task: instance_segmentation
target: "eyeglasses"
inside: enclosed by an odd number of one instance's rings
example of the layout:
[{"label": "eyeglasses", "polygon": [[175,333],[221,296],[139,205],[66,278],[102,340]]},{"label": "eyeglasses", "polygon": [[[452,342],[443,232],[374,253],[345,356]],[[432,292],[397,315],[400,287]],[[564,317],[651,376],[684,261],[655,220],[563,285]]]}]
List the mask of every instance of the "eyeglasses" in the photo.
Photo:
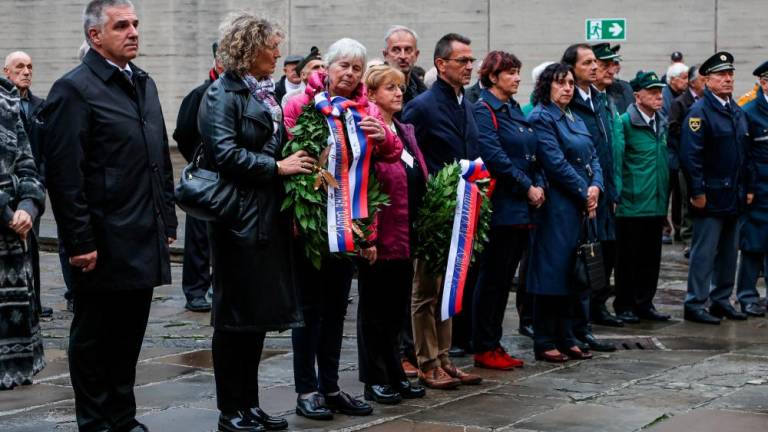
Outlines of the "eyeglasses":
[{"label": "eyeglasses", "polygon": [[454,61],[464,66],[465,66],[476,63],[476,59],[471,57],[462,57],[458,58],[443,58],[443,60],[448,61]]}]

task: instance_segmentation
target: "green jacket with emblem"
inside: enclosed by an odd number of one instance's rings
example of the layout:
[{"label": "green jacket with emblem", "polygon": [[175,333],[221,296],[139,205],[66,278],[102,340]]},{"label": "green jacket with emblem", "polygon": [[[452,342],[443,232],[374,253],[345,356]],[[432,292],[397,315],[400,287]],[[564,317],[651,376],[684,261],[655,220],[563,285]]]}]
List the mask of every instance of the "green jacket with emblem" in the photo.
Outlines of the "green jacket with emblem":
[{"label": "green jacket with emblem", "polygon": [[656,132],[647,124],[634,103],[628,107],[626,112],[620,116],[624,139],[621,148],[614,148],[622,169],[617,171],[620,199],[617,210],[617,217],[641,217],[666,216],[668,203],[669,183],[667,136],[667,120],[657,112],[654,118],[657,125]]}]

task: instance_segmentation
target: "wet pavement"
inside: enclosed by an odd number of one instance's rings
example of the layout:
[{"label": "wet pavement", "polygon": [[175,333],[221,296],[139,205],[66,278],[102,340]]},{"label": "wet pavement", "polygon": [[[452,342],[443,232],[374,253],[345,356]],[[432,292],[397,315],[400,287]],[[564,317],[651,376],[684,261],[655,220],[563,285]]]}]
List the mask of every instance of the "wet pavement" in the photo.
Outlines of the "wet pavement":
[{"label": "wet pavement", "polygon": [[[469,357],[456,360],[458,364],[486,378],[480,386],[464,386],[452,391],[431,390],[424,399],[409,400],[395,406],[374,405],[374,414],[365,418],[340,415],[330,422],[313,422],[294,415],[295,397],[293,387],[290,333],[269,333],[260,370],[262,408],[271,413],[285,415],[292,430],[383,431],[556,431],[560,432],[627,431],[768,431],[768,320],[762,318],[711,326],[682,322],[682,305],[687,267],[679,245],[664,246],[662,279],[656,303],[659,309],[675,316],[671,323],[643,323],[619,329],[595,326],[596,333],[621,345],[619,352],[596,355],[595,359],[557,366],[533,360],[531,340],[516,334],[517,318],[513,302],[508,305],[503,343],[513,355],[526,359],[525,367],[508,373],[474,368]],[[216,431],[217,414],[210,350],[209,314],[186,312],[180,284],[181,266],[173,265],[174,285],[156,288],[150,320],[138,370],[136,395],[140,418],[152,431],[173,432]],[[71,314],[66,311],[57,255],[46,253],[42,255],[43,304],[54,307],[54,317],[43,322],[48,367],[37,377],[35,384],[0,393],[0,432],[75,431],[73,400],[65,353]],[[355,333],[356,291],[353,287],[353,301],[348,312],[341,360],[340,387],[355,395],[362,395],[362,384],[358,382]],[[761,296],[766,292],[761,282]]]}]

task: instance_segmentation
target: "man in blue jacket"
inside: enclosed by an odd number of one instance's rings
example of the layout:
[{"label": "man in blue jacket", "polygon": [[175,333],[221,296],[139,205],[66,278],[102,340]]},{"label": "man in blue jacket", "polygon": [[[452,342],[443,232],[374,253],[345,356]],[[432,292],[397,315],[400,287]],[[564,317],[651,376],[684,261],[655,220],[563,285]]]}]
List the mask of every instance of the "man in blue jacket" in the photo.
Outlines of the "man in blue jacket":
[{"label": "man in blue jacket", "polygon": [[[745,203],[749,203],[743,183],[746,175],[745,160],[749,136],[746,115],[735,102],[732,97],[734,78],[733,56],[726,52],[719,52],[701,64],[700,73],[706,77],[706,89],[703,97],[692,106],[682,126],[681,139],[681,165],[688,175],[694,226],[689,265],[689,273],[684,315],[686,320],[709,324],[719,324],[722,317],[737,320],[745,320],[747,316],[733,307],[729,299],[733,291],[737,258],[737,226],[738,216]],[[709,311],[704,308],[709,300]]]},{"label": "man in blue jacket", "polygon": [[[413,124],[418,143],[423,153],[430,174],[434,174],[446,165],[461,159],[475,160],[479,155],[477,146],[478,130],[474,118],[471,104],[465,99],[464,86],[470,82],[474,59],[470,45],[471,41],[464,36],[449,32],[437,42],[434,54],[434,63],[439,76],[431,88],[414,99],[407,105],[403,117],[403,122]],[[478,376],[467,374],[454,366],[448,357],[452,336],[452,319],[442,320],[440,316],[439,300],[442,287],[441,279],[425,274],[423,266],[417,269],[419,283],[412,293],[412,314],[415,348],[419,369],[419,377],[422,383],[431,388],[450,388],[460,384],[477,384],[482,379]],[[472,310],[468,300],[472,298],[471,289],[475,286],[476,271],[472,268],[465,284],[463,315]],[[466,324],[465,332],[468,340],[470,317],[464,317]]]},{"label": "man in blue jacket", "polygon": [[754,70],[753,75],[758,78],[760,87],[757,91],[756,98],[742,107],[748,119],[750,139],[749,160],[748,199],[751,193],[753,198],[742,218],[739,236],[739,248],[741,252],[741,259],[737,274],[737,295],[742,311],[750,316],[765,317],[766,309],[760,303],[759,294],[756,287],[760,269],[765,270],[764,264],[768,251],[768,60]]}]

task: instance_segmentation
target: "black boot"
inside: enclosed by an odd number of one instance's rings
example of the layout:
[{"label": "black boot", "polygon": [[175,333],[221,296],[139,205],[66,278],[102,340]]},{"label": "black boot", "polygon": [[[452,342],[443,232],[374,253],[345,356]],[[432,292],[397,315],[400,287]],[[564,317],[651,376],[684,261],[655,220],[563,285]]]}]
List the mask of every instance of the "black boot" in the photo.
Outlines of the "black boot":
[{"label": "black boot", "polygon": [[254,407],[247,410],[245,414],[253,420],[263,426],[267,430],[282,430],[287,429],[288,423],[286,419],[278,417],[271,416],[266,413],[259,407]]}]

